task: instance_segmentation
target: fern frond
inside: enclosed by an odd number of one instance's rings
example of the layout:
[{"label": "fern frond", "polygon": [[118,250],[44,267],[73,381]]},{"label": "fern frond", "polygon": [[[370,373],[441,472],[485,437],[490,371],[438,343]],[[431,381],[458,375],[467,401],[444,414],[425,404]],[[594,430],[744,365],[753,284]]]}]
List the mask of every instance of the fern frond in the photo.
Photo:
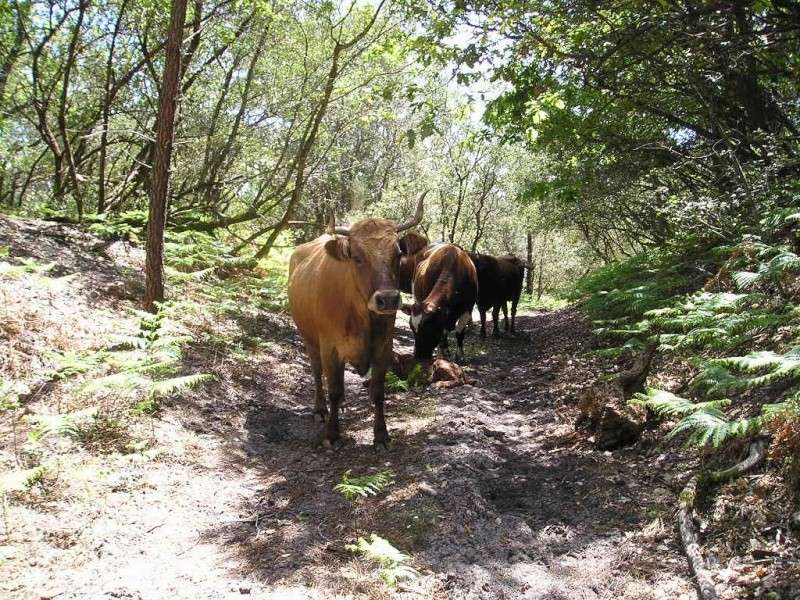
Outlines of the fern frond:
[{"label": "fern frond", "polygon": [[726,399],[695,403],[688,399],[680,397],[668,391],[655,388],[649,388],[643,393],[636,393],[630,401],[630,404],[645,407],[650,409],[660,416],[670,417],[690,414],[700,411],[709,412],[722,415],[721,409],[729,405],[731,400]]},{"label": "fern frond", "polygon": [[392,371],[386,372],[385,383],[385,387],[386,391],[391,393],[402,392],[406,392],[409,390],[409,386],[406,380],[401,379],[397,374]]},{"label": "fern frond", "polygon": [[96,379],[88,383],[81,388],[85,393],[93,393],[110,390],[127,391],[132,391],[138,389],[147,389],[153,384],[152,379],[134,372],[122,371],[124,372],[117,373]]},{"label": "fern frond", "polygon": [[720,411],[708,411],[704,410],[692,413],[683,418],[668,435],[669,439],[688,432],[688,443],[700,446],[710,445],[716,449],[729,439],[746,437],[758,433],[763,427],[765,420],[762,416],[729,420]]},{"label": "fern frond", "polygon": [[755,284],[759,282],[761,278],[761,274],[756,272],[744,271],[740,271],[733,274],[733,279],[738,288],[746,290],[752,288]]},{"label": "fern frond", "polygon": [[377,473],[354,477],[351,476],[351,470],[349,469],[342,475],[342,481],[334,487],[334,490],[339,493],[349,501],[354,500],[359,497],[375,496],[382,492],[385,488],[393,482],[393,472],[390,470],[382,470]]},{"label": "fern frond", "polygon": [[151,391],[151,396],[156,397],[165,397],[183,390],[193,388],[213,379],[213,375],[202,373],[178,377],[155,382],[152,386]]},{"label": "fern frond", "polygon": [[412,579],[418,576],[418,572],[406,563],[410,561],[410,557],[395,547],[387,540],[375,534],[371,533],[368,541],[360,536],[355,543],[345,547],[352,552],[359,554],[376,563],[380,566],[380,576],[387,584],[392,586],[402,579]]}]

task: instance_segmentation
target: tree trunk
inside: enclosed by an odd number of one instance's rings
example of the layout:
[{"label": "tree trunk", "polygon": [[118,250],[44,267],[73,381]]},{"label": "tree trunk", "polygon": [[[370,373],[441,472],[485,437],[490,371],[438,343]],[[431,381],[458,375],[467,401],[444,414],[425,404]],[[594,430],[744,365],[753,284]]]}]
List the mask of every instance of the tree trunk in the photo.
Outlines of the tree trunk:
[{"label": "tree trunk", "polygon": [[538,273],[537,299],[540,300],[542,296],[543,292],[543,258],[541,258],[539,262]]},{"label": "tree trunk", "polygon": [[151,181],[152,181],[147,232],[145,309],[152,312],[156,310],[156,302],[164,301],[164,282],[163,259],[164,233],[169,186],[170,166],[172,152],[181,67],[181,50],[184,24],[186,15],[186,0],[172,0],[170,23],[166,49],[166,58],[159,102],[159,112],[156,127],[156,142],[154,150]]},{"label": "tree trunk", "polygon": [[533,283],[534,277],[534,272],[533,268],[534,264],[533,257],[533,238],[532,234],[529,230],[526,235],[527,247],[526,259],[531,268],[527,269],[526,278],[526,291],[529,296],[533,296],[534,287]]}]

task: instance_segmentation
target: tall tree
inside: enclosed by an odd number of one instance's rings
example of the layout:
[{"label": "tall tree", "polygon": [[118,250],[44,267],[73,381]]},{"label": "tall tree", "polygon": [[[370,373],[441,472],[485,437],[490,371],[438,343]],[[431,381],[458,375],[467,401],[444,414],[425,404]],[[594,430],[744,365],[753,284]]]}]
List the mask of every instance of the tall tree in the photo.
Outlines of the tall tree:
[{"label": "tall tree", "polygon": [[146,282],[145,309],[154,313],[156,307],[154,303],[164,301],[164,271],[163,267],[164,233],[170,176],[170,167],[173,145],[175,121],[181,72],[183,31],[187,4],[186,0],[173,0],[166,49],[166,57],[159,102],[159,110],[156,126],[156,142],[154,150],[151,178],[151,188],[147,234],[146,263]]}]

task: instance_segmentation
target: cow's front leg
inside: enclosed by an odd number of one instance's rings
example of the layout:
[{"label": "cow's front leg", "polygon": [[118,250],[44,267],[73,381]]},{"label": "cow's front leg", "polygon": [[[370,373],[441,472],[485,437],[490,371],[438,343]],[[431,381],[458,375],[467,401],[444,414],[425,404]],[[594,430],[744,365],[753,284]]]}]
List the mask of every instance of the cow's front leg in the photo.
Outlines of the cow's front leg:
[{"label": "cow's front leg", "polygon": [[479,309],[480,318],[481,324],[480,337],[485,339],[486,335],[486,310]]},{"label": "cow's front leg", "polygon": [[370,382],[369,391],[370,399],[374,407],[374,422],[373,426],[374,436],[373,444],[376,450],[387,449],[390,441],[385,421],[384,406],[384,401],[385,395],[384,388],[386,371],[386,367],[377,367],[373,364],[373,372]]},{"label": "cow's front leg", "polygon": [[441,357],[448,358],[450,357],[448,335],[448,330],[443,330],[439,344],[439,353]]},{"label": "cow's front leg", "polygon": [[504,318],[504,329],[507,334],[509,331],[509,322],[507,308],[507,304],[508,303],[504,302],[501,306]]},{"label": "cow's front leg", "polygon": [[340,441],[339,422],[339,408],[343,398],[344,390],[344,364],[336,358],[332,357],[326,361],[323,366],[328,389],[329,411],[326,424],[323,443],[331,447],[339,445]]},{"label": "cow's front leg", "polygon": [[500,306],[496,306],[492,308],[493,328],[493,335],[495,336],[499,335],[499,326],[498,322],[499,318]]},{"label": "cow's front leg", "polygon": [[310,351],[308,353],[311,368],[314,380],[315,390],[315,397],[313,415],[315,420],[322,422],[327,420],[328,411],[325,400],[325,393],[322,376],[322,363],[318,352]]},{"label": "cow's front leg", "polygon": [[457,360],[463,361],[465,357],[463,344],[467,328],[472,321],[472,311],[463,313],[456,323],[455,327],[457,346]]}]

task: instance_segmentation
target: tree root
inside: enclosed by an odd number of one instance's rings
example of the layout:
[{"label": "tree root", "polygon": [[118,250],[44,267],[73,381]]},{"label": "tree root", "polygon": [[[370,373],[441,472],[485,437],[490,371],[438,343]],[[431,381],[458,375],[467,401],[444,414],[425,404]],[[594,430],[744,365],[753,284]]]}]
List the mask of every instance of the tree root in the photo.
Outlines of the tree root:
[{"label": "tree root", "polygon": [[725,470],[697,474],[692,477],[681,492],[678,503],[679,507],[677,517],[681,538],[691,571],[694,575],[701,600],[716,600],[717,596],[710,571],[707,567],[700,548],[699,537],[694,525],[692,517],[698,496],[705,486],[721,483],[739,476],[753,468],[763,461],[766,455],[766,444],[764,440],[757,440],[751,444],[747,458]]}]

